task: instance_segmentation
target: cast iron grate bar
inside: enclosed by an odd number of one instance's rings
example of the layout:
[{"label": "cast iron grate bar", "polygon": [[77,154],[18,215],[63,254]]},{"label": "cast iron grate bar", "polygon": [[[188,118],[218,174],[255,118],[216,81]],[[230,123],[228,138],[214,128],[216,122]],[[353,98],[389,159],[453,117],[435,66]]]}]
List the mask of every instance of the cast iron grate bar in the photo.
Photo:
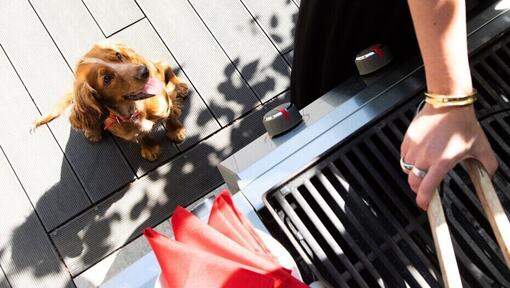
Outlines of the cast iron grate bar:
[{"label": "cast iron grate bar", "polygon": [[[362,287],[369,287],[365,281],[360,275],[358,271],[354,268],[352,263],[345,251],[344,252],[335,239],[324,225],[304,198],[299,191],[295,188],[293,188],[291,194],[298,205],[303,209],[304,213],[308,218],[312,227],[308,227],[314,230],[318,233],[316,237],[320,236],[328,246],[327,249],[332,252],[332,254],[337,256],[341,263],[352,276],[360,285]],[[353,247],[354,250],[357,247]],[[306,187],[306,181],[305,184]]]},{"label": "cast iron grate bar", "polygon": [[[331,209],[326,201],[315,187],[309,180],[305,180],[304,184],[306,188],[302,193],[306,196],[307,200],[302,196],[296,198],[302,206],[308,206],[308,209],[314,214],[313,216],[315,219],[314,223],[318,223],[320,221],[313,211],[320,211],[316,213],[320,213],[321,209],[316,209],[321,206],[323,213],[323,219],[327,219],[332,222],[330,223],[335,229],[332,234],[338,237],[336,239],[343,239],[352,249],[358,258],[360,258],[363,264],[374,279],[379,279],[381,278],[377,270],[369,260],[362,257],[364,254],[364,249],[359,246],[349,233],[345,233],[346,229],[340,220],[336,217],[334,212]],[[307,199],[314,200],[308,204]],[[355,266],[357,271],[359,266]]]},{"label": "cast iron grate bar", "polygon": [[[388,248],[387,245],[379,247],[379,245],[371,238],[363,239],[358,233],[347,233],[348,230],[353,231],[359,231],[363,234],[367,233],[366,228],[360,224],[355,216],[345,209],[345,201],[339,196],[335,188],[323,173],[317,172],[316,176],[323,188],[327,193],[321,193],[330,201],[332,208],[328,205],[326,200],[322,197],[320,192],[310,183],[307,188],[312,192],[314,198],[319,199],[318,204],[326,210],[328,211],[327,218],[338,226],[342,226],[342,236],[349,240],[351,237],[357,239],[358,243],[364,247],[363,251],[357,252],[360,250],[356,248],[357,254],[364,266],[369,266],[365,263],[367,262],[373,261],[376,255],[387,272],[390,273],[393,279],[399,279],[398,275],[394,266],[383,253],[383,250]],[[347,223],[352,224],[352,227],[345,228],[342,223],[341,219],[349,218]],[[349,243],[351,246],[358,245],[354,241],[350,240]],[[366,260],[362,255],[369,252]],[[381,279],[381,275],[374,275],[377,279]],[[335,215],[332,209],[340,211]],[[340,216],[337,219],[336,215]],[[380,243],[385,243],[381,241]]]},{"label": "cast iron grate bar", "polygon": [[295,208],[293,208],[281,194],[277,193],[275,195],[282,208],[294,225],[299,231],[304,240],[306,241],[309,247],[313,252],[311,258],[317,262],[321,263],[322,272],[323,271],[332,275],[338,284],[345,288],[346,284],[344,280],[339,272],[335,267],[332,262],[321,247],[315,238],[310,232],[307,228],[305,224],[301,221],[301,217],[296,214]]},{"label": "cast iron grate bar", "polygon": [[483,51],[478,54],[475,58],[470,60],[472,68],[473,83],[479,93],[479,100],[475,105],[478,115],[482,118],[497,112],[510,109],[510,91],[508,79],[510,79],[510,54],[509,50],[510,42],[510,36],[508,34]]},{"label": "cast iron grate bar", "polygon": [[[398,233],[411,248],[405,255],[409,258],[416,256],[423,262],[430,264],[429,260],[423,253],[414,243],[402,227],[409,224],[411,219],[406,212],[405,209],[398,209],[400,205],[398,199],[392,199],[388,198],[384,199],[380,196],[386,196],[385,193],[380,193],[389,188],[380,186],[377,184],[385,184],[382,179],[374,178],[376,172],[365,166],[366,170],[361,175],[362,163],[367,164],[363,160],[354,158],[352,161],[358,161],[359,164],[357,168],[348,158],[342,158],[342,163],[340,167],[345,167],[341,171],[349,170],[356,179],[348,181],[352,184],[355,180],[360,189],[354,189],[360,193],[366,192],[368,200],[373,203],[372,207],[376,207],[381,211],[390,226],[391,226],[395,229],[393,233]],[[416,273],[416,269],[412,269],[414,278],[418,280],[423,280],[421,274],[422,273]],[[406,261],[405,266],[415,266],[421,262],[417,262],[413,265],[411,261]],[[420,286],[424,287],[424,281],[420,281]],[[421,267],[414,267],[417,268],[422,268],[418,271],[427,271]],[[389,204],[393,204],[393,209],[389,209]],[[398,203],[392,203],[392,200],[396,200]],[[370,175],[369,174],[371,170],[374,174]],[[345,174],[348,180],[349,179],[348,174]],[[370,186],[369,181],[373,181]],[[377,186],[375,188],[373,184]]]},{"label": "cast iron grate bar", "polygon": [[[414,282],[417,286],[419,281],[421,287],[429,287],[422,277],[418,277],[419,279],[415,280],[416,269],[411,265],[407,255],[400,250],[398,245],[402,240],[402,235],[409,233],[396,233],[395,227],[399,224],[392,225],[385,221],[383,226],[380,219],[381,214],[374,205],[368,204],[369,200],[365,197],[359,195],[354,191],[358,191],[353,187],[346,187],[345,191],[346,202],[346,206],[350,208],[347,213],[355,217],[366,216],[359,220],[364,222],[368,230],[377,231],[377,233],[373,233],[382,238],[379,242],[381,249],[386,253],[386,257],[395,255],[397,257],[389,257],[401,277],[392,280],[391,284],[396,285],[403,275],[409,281]],[[330,163],[329,168],[333,177],[339,182],[346,182],[345,178],[334,163]],[[385,244],[393,249],[383,249]],[[370,231],[366,231],[369,233],[363,235],[367,238],[366,235],[371,235]],[[401,261],[395,261],[398,257]],[[388,285],[388,282],[384,282]],[[359,212],[366,211],[363,213]]]},{"label": "cast iron grate bar", "polygon": [[500,63],[500,62],[489,56],[486,61],[481,63],[481,64],[483,68],[486,72],[489,79],[493,79],[493,80],[497,86],[501,87],[502,90],[504,95],[509,95],[510,93],[510,87],[502,77],[502,71],[499,71],[498,66],[496,63]]},{"label": "cast iron grate bar", "polygon": [[[421,97],[414,98],[396,109],[380,121],[339,146],[326,157],[278,190],[267,195],[268,208],[278,216],[288,236],[298,239],[299,251],[303,251],[311,261],[315,271],[336,287],[441,287],[442,280],[426,215],[415,206],[415,195],[407,186],[407,178],[399,168],[400,145],[406,130],[413,118]],[[459,165],[449,173],[442,183],[442,199],[451,232],[464,287],[510,287],[510,272],[507,268],[493,233],[465,169]],[[500,167],[494,179],[495,187],[507,214],[510,215],[510,165],[510,83],[505,79],[510,79],[510,36],[509,34],[471,59],[473,82],[479,93],[480,100],[475,107],[478,117],[498,157]]]}]

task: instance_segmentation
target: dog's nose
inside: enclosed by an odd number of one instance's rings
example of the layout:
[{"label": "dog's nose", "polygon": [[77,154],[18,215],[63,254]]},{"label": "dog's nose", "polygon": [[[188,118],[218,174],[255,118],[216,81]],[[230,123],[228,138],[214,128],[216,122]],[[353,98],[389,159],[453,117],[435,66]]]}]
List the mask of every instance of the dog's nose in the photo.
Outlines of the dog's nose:
[{"label": "dog's nose", "polygon": [[144,80],[148,78],[149,76],[149,71],[147,67],[148,66],[142,65],[141,64],[138,70],[138,74],[137,76],[140,80]]}]

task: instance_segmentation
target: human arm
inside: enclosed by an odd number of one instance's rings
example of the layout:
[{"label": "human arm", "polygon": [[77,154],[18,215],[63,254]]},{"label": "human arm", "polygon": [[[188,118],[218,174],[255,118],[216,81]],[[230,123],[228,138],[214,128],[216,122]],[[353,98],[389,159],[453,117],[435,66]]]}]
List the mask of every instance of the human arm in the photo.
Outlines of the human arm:
[{"label": "human arm", "polygon": [[[475,115],[473,105],[458,107],[449,107],[435,108],[427,103],[422,110],[418,113],[408,128],[401,147],[401,156],[405,162],[413,164],[415,167],[428,172],[423,179],[409,172],[408,181],[411,189],[418,194],[416,201],[419,207],[426,210],[433,192],[439,185],[446,173],[462,160],[469,158],[479,159],[491,176],[495,173],[498,164],[493,151]],[[464,0],[408,0],[409,5],[425,68],[427,87],[428,92],[442,95],[463,96],[472,93],[472,85],[468,60],[465,4]]]}]

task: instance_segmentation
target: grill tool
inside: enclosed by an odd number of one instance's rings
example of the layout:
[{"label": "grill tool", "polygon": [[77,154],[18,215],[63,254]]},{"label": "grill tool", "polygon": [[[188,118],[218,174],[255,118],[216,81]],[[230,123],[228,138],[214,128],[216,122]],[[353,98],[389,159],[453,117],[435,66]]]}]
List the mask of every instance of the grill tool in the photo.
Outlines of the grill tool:
[{"label": "grill tool", "polygon": [[[507,267],[510,267],[510,256],[508,246],[510,243],[510,223],[499,200],[488,174],[482,165],[476,160],[472,159],[464,160],[464,164],[472,181],[483,208],[493,230],[505,260]],[[462,287],[462,283],[456,260],[448,227],[443,210],[438,189],[433,194],[427,213],[441,270],[443,281],[445,287]]]}]

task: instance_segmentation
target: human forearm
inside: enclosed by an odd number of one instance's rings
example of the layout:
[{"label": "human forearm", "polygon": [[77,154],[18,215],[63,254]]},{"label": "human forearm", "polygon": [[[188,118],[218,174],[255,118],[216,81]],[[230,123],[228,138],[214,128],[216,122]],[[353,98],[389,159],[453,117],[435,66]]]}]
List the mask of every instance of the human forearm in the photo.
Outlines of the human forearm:
[{"label": "human forearm", "polygon": [[428,92],[447,95],[465,95],[470,93],[472,89],[467,50],[465,4],[464,0],[408,0],[421,52],[425,65],[427,88]]},{"label": "human forearm", "polygon": [[[494,174],[498,166],[496,158],[484,133],[476,118],[473,105],[465,105],[461,104],[451,107],[436,107],[427,103],[424,107],[415,117],[408,128],[401,147],[401,155],[403,163],[408,163],[403,167],[409,175],[408,181],[412,190],[417,193],[416,201],[419,207],[426,210],[434,190],[439,186],[446,173],[462,160],[469,158],[478,159],[488,171],[490,175]],[[421,52],[425,66],[428,93],[445,95],[458,98],[473,93],[468,60],[464,0],[408,0]],[[414,168],[408,171],[409,164]]]}]

